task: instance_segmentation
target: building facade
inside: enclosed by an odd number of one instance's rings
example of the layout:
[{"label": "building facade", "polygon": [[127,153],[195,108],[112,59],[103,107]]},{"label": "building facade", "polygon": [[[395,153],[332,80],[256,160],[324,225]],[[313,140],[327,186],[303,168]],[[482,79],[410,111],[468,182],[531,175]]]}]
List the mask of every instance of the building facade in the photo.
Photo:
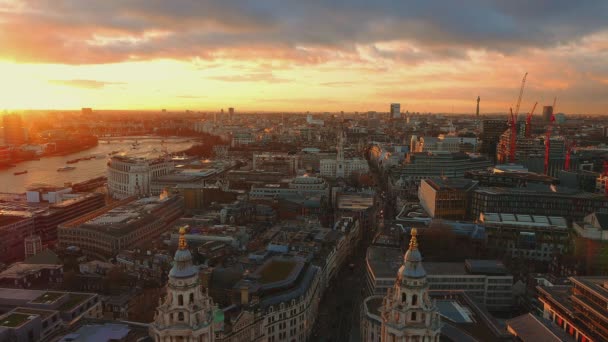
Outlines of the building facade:
[{"label": "building facade", "polygon": [[569,279],[572,285],[548,286],[537,286],[538,298],[543,306],[543,317],[551,321],[561,328],[577,342],[602,341],[608,341],[608,277],[570,277]]},{"label": "building facade", "polygon": [[108,163],[108,191],[111,196],[116,199],[123,199],[132,196],[146,196],[152,193],[150,185],[152,180],[158,177],[166,175],[172,172],[174,168],[174,164],[170,159],[166,158],[149,159],[120,156],[113,156]]},{"label": "building facade", "polygon": [[343,132],[338,135],[337,155],[335,160],[329,159],[322,159],[320,162],[320,175],[324,177],[333,178],[344,178],[349,177],[353,174],[361,174],[369,172],[369,166],[367,160],[360,158],[350,158],[346,159],[344,155],[344,134]]},{"label": "building facade", "polygon": [[466,219],[472,190],[479,184],[475,181],[463,179],[449,179],[434,178],[421,180],[418,197],[421,205],[431,218],[458,219]]}]

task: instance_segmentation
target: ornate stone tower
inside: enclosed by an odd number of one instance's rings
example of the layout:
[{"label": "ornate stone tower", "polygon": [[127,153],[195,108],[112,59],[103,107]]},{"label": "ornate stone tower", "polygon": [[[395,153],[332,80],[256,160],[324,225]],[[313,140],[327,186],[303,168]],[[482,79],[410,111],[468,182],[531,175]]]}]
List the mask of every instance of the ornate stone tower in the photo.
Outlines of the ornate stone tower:
[{"label": "ornate stone tower", "polygon": [[394,286],[388,292],[384,299],[381,311],[382,322],[381,333],[381,340],[388,342],[407,342],[411,341],[422,342],[439,342],[441,326],[439,314],[436,309],[428,294],[428,284],[426,278],[426,273],[421,263],[422,258],[418,249],[417,236],[417,231],[414,227],[411,232],[411,239],[409,248],[404,257],[404,263],[399,270]]},{"label": "ornate stone tower", "polygon": [[180,228],[179,246],[174,258],[174,264],[169,274],[169,279],[167,287],[167,295],[158,306],[154,321],[150,326],[149,332],[156,342],[172,341],[197,342],[211,342],[215,340],[214,333],[214,315],[216,308],[211,298],[201,290],[199,280],[198,269],[192,265],[192,258],[185,239],[185,228]]}]

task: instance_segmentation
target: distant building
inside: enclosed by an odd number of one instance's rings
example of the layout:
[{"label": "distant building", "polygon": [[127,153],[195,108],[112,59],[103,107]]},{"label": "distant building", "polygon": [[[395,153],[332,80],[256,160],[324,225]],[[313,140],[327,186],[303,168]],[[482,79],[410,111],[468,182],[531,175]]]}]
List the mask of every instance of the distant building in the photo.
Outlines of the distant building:
[{"label": "distant building", "polygon": [[503,213],[537,215],[564,217],[569,220],[579,220],[590,213],[608,209],[608,200],[605,195],[582,192],[577,190],[552,186],[529,186],[525,188],[513,188],[481,187],[474,190],[471,203],[471,219],[477,219],[481,213]]},{"label": "distant building", "polygon": [[449,179],[433,178],[422,180],[419,189],[419,199],[421,205],[431,218],[457,219],[461,220],[466,218],[472,192],[477,186],[478,182],[466,179]]},{"label": "distant building", "polygon": [[54,246],[57,242],[57,228],[59,224],[69,221],[104,206],[105,202],[104,195],[99,193],[71,193],[69,188],[46,187],[28,188],[25,200],[5,200],[0,203],[0,237],[0,251],[4,262],[22,261],[25,256],[25,239],[33,235],[39,236],[43,246]]},{"label": "distant building", "polygon": [[550,262],[555,255],[560,255],[569,252],[571,244],[570,230],[567,220],[563,217],[502,213],[481,213],[478,220],[485,228],[487,236],[487,248],[492,251],[507,255],[513,258]]},{"label": "distant building", "polygon": [[21,116],[17,114],[5,114],[3,117],[4,141],[6,145],[19,146],[24,144],[28,142],[27,131],[23,124]]},{"label": "distant building", "polygon": [[392,103],[390,106],[390,115],[391,119],[399,119],[401,118],[400,105],[399,103]]},{"label": "distant building", "polygon": [[264,171],[279,172],[286,173],[290,175],[295,175],[299,164],[299,156],[295,154],[282,153],[268,152],[263,153],[254,153],[253,158],[253,170]]},{"label": "distant building", "polygon": [[480,150],[478,151],[492,160],[495,161],[498,143],[501,135],[508,129],[507,120],[485,119],[487,120],[482,120],[481,127],[481,132],[479,137],[481,141]]},{"label": "distant building", "polygon": [[237,132],[232,135],[231,146],[233,147],[244,146],[249,145],[255,143],[256,139],[254,135],[249,132]]},{"label": "distant building", "polygon": [[178,196],[164,197],[154,197],[138,199],[128,198],[111,204],[99,210],[59,226],[58,231],[60,247],[64,249],[71,246],[76,246],[82,249],[84,254],[102,260],[108,259],[118,254],[121,250],[134,247],[157,237],[165,231],[167,227],[183,213],[183,199]]},{"label": "distant building", "polygon": [[344,134],[342,131],[338,138],[337,155],[335,160],[329,159],[322,159],[320,162],[320,172],[321,176],[331,178],[347,178],[354,174],[366,174],[369,170],[369,166],[367,160],[360,158],[356,158],[346,159],[344,156]]},{"label": "distant building", "polygon": [[230,120],[232,122],[234,118],[235,109],[232,107],[228,108],[229,121]]},{"label": "distant building", "polygon": [[439,135],[439,137],[422,137],[412,136],[410,143],[410,152],[467,152],[472,153],[477,152],[477,138],[471,137],[460,137]]},{"label": "distant building", "polygon": [[553,114],[553,106],[543,106],[542,118],[544,122],[550,122]]},{"label": "distant building", "polygon": [[91,108],[86,108],[86,107],[81,109],[81,114],[84,116],[91,116],[93,113],[93,109]]},{"label": "distant building", "polygon": [[174,168],[174,164],[169,158],[162,158],[150,159],[134,157],[118,156],[113,156],[108,163],[107,173],[108,171],[108,192],[114,199],[123,199],[132,196],[147,196],[152,194],[151,181],[157,177],[164,176],[172,172]]},{"label": "distant building", "polygon": [[434,177],[463,178],[466,172],[472,170],[485,169],[492,166],[492,162],[485,157],[473,154],[440,152],[436,153],[424,152],[419,153],[410,153],[403,164],[390,170],[390,176],[394,179],[390,181],[396,182],[399,179],[409,182],[419,183],[423,179]]}]

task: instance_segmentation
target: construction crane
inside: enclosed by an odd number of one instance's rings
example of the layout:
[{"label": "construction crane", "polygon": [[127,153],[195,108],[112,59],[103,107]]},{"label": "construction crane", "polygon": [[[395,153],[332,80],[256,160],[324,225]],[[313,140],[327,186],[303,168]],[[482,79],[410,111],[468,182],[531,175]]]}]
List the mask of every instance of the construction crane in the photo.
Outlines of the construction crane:
[{"label": "construction crane", "polygon": [[515,109],[515,114],[513,114],[517,117],[519,113],[519,110],[521,102],[523,95],[525,84],[528,73],[529,72],[526,72],[523,77],[522,80],[519,94]]},{"label": "construction crane", "polygon": [[566,144],[566,152],[565,161],[564,170],[568,171],[570,170],[571,162],[571,154],[572,150],[576,145],[575,141],[573,140],[571,141],[567,141]]},{"label": "construction crane", "polygon": [[510,108],[510,116],[509,120],[510,132],[509,155],[509,163],[515,163],[516,145],[516,137],[517,133],[516,120],[520,106],[523,95],[526,80],[528,73],[526,72],[523,76],[519,93],[515,109],[515,114],[512,108]]},{"label": "construction crane", "polygon": [[608,196],[608,161],[605,160],[603,163],[603,172],[605,188],[605,195]]},{"label": "construction crane", "polygon": [[528,114],[526,118],[525,134],[526,138],[529,138],[531,134],[531,122],[533,114],[538,103],[536,101],[532,109]]},{"label": "construction crane", "polygon": [[516,120],[512,108],[510,108],[510,118],[509,123],[510,133],[509,154],[509,161],[510,163],[514,163],[515,161],[516,143],[516,135],[517,131],[516,126]]},{"label": "construction crane", "polygon": [[550,119],[549,125],[546,132],[545,145],[545,150],[544,171],[545,175],[548,175],[549,164],[550,154],[550,140],[553,128],[553,124],[555,120],[555,117],[553,113],[555,112],[555,106],[557,97],[555,97],[554,100],[552,108],[552,113]]}]

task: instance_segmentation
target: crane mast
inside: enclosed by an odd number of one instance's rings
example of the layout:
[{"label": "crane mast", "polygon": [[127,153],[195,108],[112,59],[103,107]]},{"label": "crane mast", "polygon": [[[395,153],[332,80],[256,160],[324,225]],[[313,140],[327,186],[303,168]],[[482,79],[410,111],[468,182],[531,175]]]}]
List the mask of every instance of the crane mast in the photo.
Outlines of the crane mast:
[{"label": "crane mast", "polygon": [[519,113],[520,106],[523,95],[525,85],[528,72],[526,72],[523,77],[522,80],[519,94],[515,109],[515,111],[514,115],[517,117]]},{"label": "crane mast", "polygon": [[531,122],[533,114],[538,103],[536,101],[532,109],[528,114],[526,118],[525,134],[526,138],[529,138],[531,134]]},{"label": "crane mast", "polygon": [[509,160],[510,164],[515,162],[516,140],[516,123],[515,116],[513,112],[512,108],[510,108],[510,134],[509,155]]}]

